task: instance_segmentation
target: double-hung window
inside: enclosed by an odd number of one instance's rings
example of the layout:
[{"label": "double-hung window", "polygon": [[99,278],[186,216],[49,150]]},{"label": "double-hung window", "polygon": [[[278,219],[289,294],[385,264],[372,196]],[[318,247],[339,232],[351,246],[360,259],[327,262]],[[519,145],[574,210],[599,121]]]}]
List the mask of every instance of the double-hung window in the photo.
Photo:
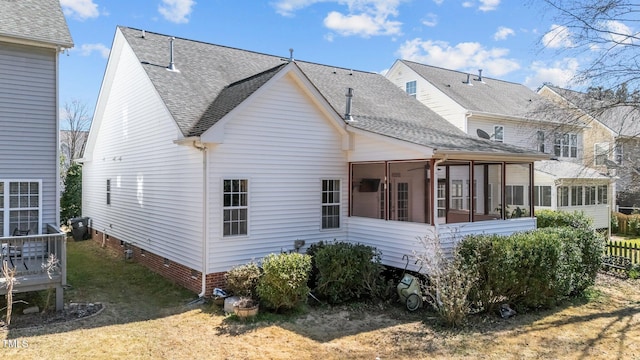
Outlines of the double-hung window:
[{"label": "double-hung window", "polygon": [[576,134],[564,133],[566,134],[556,134],[555,138],[554,147],[554,154],[558,157],[562,157],[577,158],[577,144],[578,140]]},{"label": "double-hung window", "polygon": [[451,202],[451,209],[464,209],[463,200],[463,180],[452,180],[451,183],[451,190],[450,188],[451,196],[450,194]]},{"label": "double-hung window", "polygon": [[7,236],[11,236],[15,233],[27,233],[31,235],[40,233],[41,223],[41,182],[32,180],[22,181],[0,181],[0,235]]},{"label": "double-hung window", "polygon": [[534,189],[534,205],[537,206],[551,206],[551,186],[535,186]]},{"label": "double-hung window", "polygon": [[538,132],[537,130],[537,143],[536,148],[537,146],[537,151],[544,153],[545,151],[545,135],[544,131],[539,130]]},{"label": "double-hung window", "polygon": [[506,205],[524,206],[524,185],[505,185],[506,201]]},{"label": "double-hung window", "polygon": [[504,126],[500,125],[495,125],[494,128],[494,135],[493,140],[497,142],[504,142]]},{"label": "double-hung window", "polygon": [[559,186],[557,189],[557,206],[560,207],[564,207],[569,206],[569,187],[567,186]]},{"label": "double-hung window", "polygon": [[235,236],[248,234],[248,179],[223,179],[223,236]]},{"label": "double-hung window", "polygon": [[597,193],[598,199],[598,204],[607,204],[608,200],[607,198],[609,197],[607,196],[608,190],[608,186],[606,185],[602,185],[598,186],[598,195]]},{"label": "double-hung window", "polygon": [[417,85],[416,81],[408,81],[410,82],[406,82],[405,87],[406,93],[415,98],[416,96],[417,89]]},{"label": "double-hung window", "polygon": [[341,203],[340,180],[322,180],[322,208],[321,229],[335,229],[340,227],[340,207]]},{"label": "double-hung window", "polygon": [[594,146],[594,153],[595,165],[605,165],[605,160],[609,159],[608,158],[609,150],[609,143],[595,143]]},{"label": "double-hung window", "polygon": [[619,143],[615,144],[614,152],[615,158],[615,162],[620,165],[622,164],[623,160],[623,145],[622,143]]},{"label": "double-hung window", "polygon": [[595,205],[597,200],[596,193],[596,186],[586,186],[584,187],[585,195],[585,199],[584,204],[587,205]]},{"label": "double-hung window", "polygon": [[583,202],[583,187],[581,186],[571,186],[571,206],[581,206]]}]

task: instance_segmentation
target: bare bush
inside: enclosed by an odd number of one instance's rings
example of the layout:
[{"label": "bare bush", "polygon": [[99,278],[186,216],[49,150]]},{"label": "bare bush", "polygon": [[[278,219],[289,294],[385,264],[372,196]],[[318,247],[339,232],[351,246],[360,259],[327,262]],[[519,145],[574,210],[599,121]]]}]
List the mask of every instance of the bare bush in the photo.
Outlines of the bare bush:
[{"label": "bare bush", "polygon": [[468,297],[470,291],[477,279],[477,272],[475,268],[464,265],[455,249],[449,257],[444,252],[439,238],[436,234],[424,236],[421,240],[426,252],[418,255],[419,260],[423,263],[425,271],[428,277],[428,281],[423,283],[422,289],[427,301],[437,312],[440,317],[448,326],[455,327],[462,325],[470,309],[470,304]]}]

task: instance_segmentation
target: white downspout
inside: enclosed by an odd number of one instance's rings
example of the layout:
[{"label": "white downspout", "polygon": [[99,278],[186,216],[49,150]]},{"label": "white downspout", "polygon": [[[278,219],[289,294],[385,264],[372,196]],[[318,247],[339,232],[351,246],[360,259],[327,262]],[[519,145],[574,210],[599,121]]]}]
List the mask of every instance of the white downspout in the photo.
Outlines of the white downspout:
[{"label": "white downspout", "polygon": [[203,198],[202,213],[203,213],[202,220],[202,263],[202,276],[201,291],[198,295],[199,298],[203,298],[206,294],[206,285],[207,263],[208,255],[207,257],[208,223],[208,201],[209,195],[208,188],[207,164],[208,160],[207,153],[207,147],[198,141],[194,141],[193,144],[195,148],[201,150],[203,160],[202,169],[203,173],[202,178],[203,183],[202,190],[204,194]]}]

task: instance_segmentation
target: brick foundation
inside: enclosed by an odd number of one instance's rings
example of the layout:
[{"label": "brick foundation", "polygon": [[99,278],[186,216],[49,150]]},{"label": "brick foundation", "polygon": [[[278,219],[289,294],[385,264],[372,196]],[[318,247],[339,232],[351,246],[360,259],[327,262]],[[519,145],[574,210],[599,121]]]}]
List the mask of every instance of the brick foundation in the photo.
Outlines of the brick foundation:
[{"label": "brick foundation", "polygon": [[[110,235],[106,235],[97,230],[90,229],[91,239],[102,246],[115,250],[121,254],[124,259],[126,249],[132,250],[132,260],[137,262],[175,283],[197,294],[201,292],[202,282],[202,272],[180,264],[125,242]],[[225,271],[218,273],[211,273],[206,275],[206,297],[211,297],[214,288],[224,288],[225,282]]]}]

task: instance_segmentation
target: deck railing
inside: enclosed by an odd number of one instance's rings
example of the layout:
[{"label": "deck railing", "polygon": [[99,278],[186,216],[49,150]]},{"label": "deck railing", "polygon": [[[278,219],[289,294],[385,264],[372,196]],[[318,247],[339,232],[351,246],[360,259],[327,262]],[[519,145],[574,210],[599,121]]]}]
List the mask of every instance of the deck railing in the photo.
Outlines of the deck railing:
[{"label": "deck railing", "polygon": [[[48,224],[45,234],[7,237],[0,237],[0,265],[6,261],[8,267],[15,270],[16,282],[14,286],[14,292],[21,292],[42,290],[52,288],[59,289],[56,304],[62,306],[62,286],[66,285],[66,272],[67,268],[66,253],[66,235],[58,227]],[[6,294],[5,279],[0,272],[0,295]],[[51,264],[52,259],[56,260],[56,264]]]}]

